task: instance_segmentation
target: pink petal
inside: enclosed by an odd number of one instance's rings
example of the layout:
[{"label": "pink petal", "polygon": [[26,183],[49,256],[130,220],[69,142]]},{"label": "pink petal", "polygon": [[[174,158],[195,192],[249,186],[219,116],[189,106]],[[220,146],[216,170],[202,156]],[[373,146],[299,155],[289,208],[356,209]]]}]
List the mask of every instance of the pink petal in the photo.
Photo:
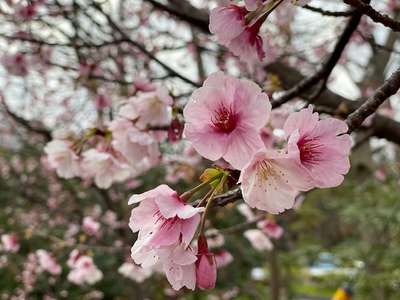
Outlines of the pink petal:
[{"label": "pink petal", "polygon": [[229,139],[229,145],[226,152],[223,157],[226,161],[230,163],[233,167],[240,170],[249,162],[252,157],[258,150],[263,148],[264,146],[261,138],[257,131],[245,128],[238,128],[230,134]]},{"label": "pink petal", "polygon": [[200,216],[201,215],[197,214],[192,217],[181,221],[181,226],[182,240],[186,245],[190,245],[190,243],[193,238],[194,234],[195,234],[200,221]]},{"label": "pink petal", "polygon": [[290,114],[284,125],[284,130],[287,137],[294,131],[299,130],[300,137],[301,136],[313,130],[317,124],[319,118],[318,113],[313,113],[313,109],[311,105],[309,107],[298,112]]}]

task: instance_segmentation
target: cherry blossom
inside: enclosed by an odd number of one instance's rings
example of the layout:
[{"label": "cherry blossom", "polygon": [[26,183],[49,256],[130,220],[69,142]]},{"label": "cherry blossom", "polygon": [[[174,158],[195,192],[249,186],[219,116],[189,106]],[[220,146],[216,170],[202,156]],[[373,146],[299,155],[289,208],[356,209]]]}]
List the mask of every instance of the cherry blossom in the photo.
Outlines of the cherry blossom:
[{"label": "cherry blossom", "polygon": [[62,271],[61,267],[56,261],[52,255],[47,251],[42,249],[36,250],[36,254],[38,258],[39,265],[43,270],[48,272],[53,275],[59,275]]},{"label": "cherry blossom", "polygon": [[83,158],[81,165],[82,168],[85,173],[85,176],[94,177],[95,184],[100,188],[106,188],[110,187],[113,182],[123,181],[129,177],[131,173],[129,169],[128,165],[122,162],[115,157],[114,157],[112,153],[104,151],[100,151],[96,149],[89,149],[82,154]]},{"label": "cherry blossom", "polygon": [[81,255],[76,259],[72,265],[72,270],[68,273],[67,279],[71,282],[78,285],[86,285],[84,284],[92,285],[99,281],[103,278],[103,273],[97,267],[94,263],[91,257],[85,255]]},{"label": "cherry blossom", "polygon": [[45,146],[44,150],[47,155],[49,164],[51,168],[56,169],[58,176],[68,179],[80,175],[80,164],[78,155],[72,149],[73,143],[67,140],[52,140]]},{"label": "cherry blossom", "polygon": [[249,163],[245,167],[242,171],[239,180],[243,194],[243,198],[250,207],[257,208],[275,214],[281,213],[286,209],[292,208],[295,202],[295,198],[299,191],[307,191],[313,187],[313,182],[304,169],[296,163],[296,161],[284,153],[272,150],[263,149],[257,152]]},{"label": "cherry blossom", "polygon": [[269,251],[273,249],[273,245],[269,238],[260,230],[256,229],[250,229],[244,232],[244,236],[248,239],[251,244],[253,248],[259,251],[265,251],[265,250]]},{"label": "cherry blossom", "polygon": [[[195,208],[190,205],[185,204],[175,191],[166,185],[160,185],[154,189],[142,194],[134,195],[129,199],[129,204],[140,203],[136,208],[132,209],[129,225],[133,232],[139,231],[139,237],[134,246],[137,253],[142,247],[155,248],[174,245],[180,242],[189,245],[194,235],[200,220],[199,212],[204,208]],[[135,261],[135,251],[132,256]]]},{"label": "cherry blossom", "polygon": [[320,188],[337,186],[341,184],[344,178],[344,174],[348,172],[350,167],[349,156],[352,143],[351,137],[346,133],[348,128],[345,122],[331,117],[321,120],[320,121],[318,113],[313,113],[313,109],[311,105],[309,107],[290,115],[287,120],[284,126],[285,133],[288,138],[288,152],[303,168],[312,178],[315,186]]},{"label": "cherry blossom", "polygon": [[[260,18],[253,23],[245,18],[248,12],[246,8],[229,3],[229,4],[220,6],[213,9],[210,14],[210,31],[216,35],[218,41],[229,49],[233,54],[237,56],[243,61],[252,64],[256,61],[261,60],[265,57],[265,53],[263,49],[263,40],[259,34],[260,29],[265,19]],[[253,9],[254,3],[248,3]]]},{"label": "cherry blossom", "polygon": [[28,61],[24,53],[16,53],[14,54],[5,55],[1,58],[1,62],[10,74],[17,76],[25,76],[27,75],[29,70],[28,67]]},{"label": "cherry blossom", "polygon": [[222,268],[230,264],[234,259],[231,253],[226,250],[219,250],[221,251],[216,251],[214,254],[217,267],[218,268]]},{"label": "cherry blossom", "polygon": [[275,239],[280,239],[282,236],[284,232],[283,228],[280,226],[275,222],[271,220],[265,220],[258,222],[257,225],[268,237]]},{"label": "cherry blossom", "polygon": [[119,115],[135,122],[135,125],[142,130],[148,127],[163,126],[169,125],[171,121],[172,113],[171,105],[173,104],[173,101],[169,94],[167,89],[159,87],[155,91],[151,92],[141,93],[136,97],[131,98],[128,103],[121,107],[119,111]]},{"label": "cherry blossom", "polygon": [[111,130],[113,139],[112,143],[113,147],[121,153],[129,164],[130,166],[130,172],[134,175],[138,175],[148,170],[159,162],[160,158],[159,146],[153,135],[147,132],[141,131],[133,125],[133,123],[126,119],[120,118],[113,121],[109,124],[109,129]]},{"label": "cherry blossom", "polygon": [[118,273],[119,273],[125,277],[130,279],[136,282],[141,283],[151,276],[153,272],[151,268],[144,268],[130,262],[124,262],[118,269]]},{"label": "cherry blossom", "polygon": [[83,220],[82,227],[85,232],[90,235],[96,236],[99,234],[100,228],[100,223],[96,221],[90,216],[86,216]]},{"label": "cherry blossom", "polygon": [[245,79],[238,79],[220,72],[212,74],[207,78],[202,87],[194,92],[191,99],[184,109],[185,125],[184,134],[188,140],[192,142],[194,148],[203,156],[211,160],[216,160],[222,157],[235,168],[242,169],[256,151],[263,147],[263,143],[259,133],[260,129],[268,122],[271,106],[268,98],[255,83]]},{"label": "cherry blossom", "polygon": [[15,253],[19,251],[20,246],[17,235],[13,233],[9,234],[5,234],[1,235],[2,249],[7,252]]}]

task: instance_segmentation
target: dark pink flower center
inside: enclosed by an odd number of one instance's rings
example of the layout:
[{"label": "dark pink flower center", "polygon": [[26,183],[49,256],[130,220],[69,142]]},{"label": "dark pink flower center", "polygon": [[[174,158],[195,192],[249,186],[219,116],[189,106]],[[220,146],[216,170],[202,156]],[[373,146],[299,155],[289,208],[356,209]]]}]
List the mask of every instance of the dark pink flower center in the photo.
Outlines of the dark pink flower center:
[{"label": "dark pink flower center", "polygon": [[177,216],[170,218],[165,218],[159,211],[155,213],[155,216],[157,216],[157,219],[155,223],[161,223],[161,228],[167,227],[167,230],[171,229],[174,226],[178,223],[181,219]]},{"label": "dark pink flower center", "polygon": [[232,132],[236,127],[239,120],[239,115],[233,111],[232,107],[228,108],[222,105],[218,108],[218,109],[214,111],[214,115],[210,118],[214,128],[217,132],[228,133]]},{"label": "dark pink flower center", "polygon": [[300,151],[300,159],[303,164],[308,165],[313,165],[321,161],[322,147],[321,143],[316,139],[312,138],[302,137],[297,143],[297,145]]}]

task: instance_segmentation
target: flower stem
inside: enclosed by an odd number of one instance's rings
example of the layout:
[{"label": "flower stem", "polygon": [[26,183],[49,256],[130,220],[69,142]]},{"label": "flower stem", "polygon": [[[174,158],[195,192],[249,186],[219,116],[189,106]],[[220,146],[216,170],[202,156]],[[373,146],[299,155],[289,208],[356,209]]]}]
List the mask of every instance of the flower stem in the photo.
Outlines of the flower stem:
[{"label": "flower stem", "polygon": [[204,234],[205,223],[206,217],[211,207],[211,205],[217,192],[222,188],[226,181],[228,176],[228,174],[224,173],[220,181],[216,187],[212,190],[211,194],[208,198],[207,204],[204,211],[201,221],[200,228],[200,235]]},{"label": "flower stem", "polygon": [[194,194],[205,186],[218,179],[225,175],[221,174],[223,173],[220,173],[215,176],[203,182],[197,186],[188,191],[187,191],[180,196],[181,199],[185,201],[189,200]]}]

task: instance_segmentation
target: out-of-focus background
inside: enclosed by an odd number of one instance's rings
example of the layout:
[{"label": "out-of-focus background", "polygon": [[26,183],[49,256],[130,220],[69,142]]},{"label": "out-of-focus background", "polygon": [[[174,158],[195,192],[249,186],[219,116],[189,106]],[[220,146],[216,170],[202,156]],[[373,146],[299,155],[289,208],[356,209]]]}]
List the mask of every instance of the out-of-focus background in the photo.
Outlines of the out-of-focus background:
[{"label": "out-of-focus background", "polygon": [[[236,76],[252,78],[272,96],[282,92],[304,76],[311,76],[329,56],[351,15],[349,6],[338,0],[313,0],[304,8],[286,1],[271,14],[262,28],[266,52],[265,62],[250,69],[217,43],[208,30],[208,13],[219,1],[185,0],[1,0],[0,5],[0,268],[0,299],[266,299],[329,300],[340,287],[349,292],[345,299],[400,300],[400,225],[399,128],[400,95],[394,95],[353,135],[352,168],[339,188],[312,191],[298,195],[295,208],[277,216],[267,215],[250,209],[241,200],[213,210],[208,233],[210,246],[219,258],[217,288],[207,291],[173,291],[160,270],[142,270],[130,260],[130,249],[136,237],[128,227],[130,208],[127,204],[129,196],[165,183],[182,192],[197,184],[200,173],[211,164],[197,155],[187,142],[171,138],[158,144],[162,157],[159,163],[144,171],[115,182],[103,189],[89,177],[60,178],[50,166],[43,147],[52,139],[70,137],[79,142],[93,128],[101,129],[116,116],[119,108],[131,98],[156,86],[167,88],[175,103],[170,112],[178,131],[182,123],[182,109],[195,88],[208,74],[219,69]],[[305,95],[273,113],[275,143],[280,143],[282,120],[291,111],[311,101],[320,112],[339,117],[349,109],[347,104],[369,97],[400,64],[400,34],[364,16],[326,83],[327,89]],[[396,20],[400,19],[400,3],[396,0],[375,0],[370,5]],[[263,234],[258,221],[266,220],[281,227],[284,232],[277,238]],[[73,266],[74,255],[85,256],[90,270],[87,274]],[[251,240],[247,230],[257,230],[262,235]],[[168,123],[161,131],[172,131]]]}]

